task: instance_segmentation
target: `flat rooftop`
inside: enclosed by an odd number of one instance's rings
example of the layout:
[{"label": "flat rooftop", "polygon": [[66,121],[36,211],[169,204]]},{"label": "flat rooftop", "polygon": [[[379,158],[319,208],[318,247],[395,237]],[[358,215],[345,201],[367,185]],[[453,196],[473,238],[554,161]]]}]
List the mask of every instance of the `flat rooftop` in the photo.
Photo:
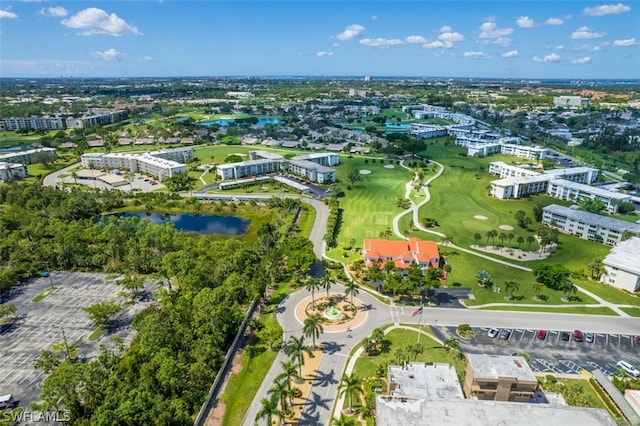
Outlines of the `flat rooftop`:
[{"label": "flat rooftop", "polygon": [[625,271],[632,272],[640,275],[640,266],[638,261],[640,258],[640,238],[635,237],[627,240],[618,242],[617,245],[613,246],[609,254],[605,257],[604,261],[606,265],[614,266]]},{"label": "flat rooftop", "polygon": [[526,360],[520,356],[506,356],[475,354],[468,354],[466,357],[474,372],[474,376],[479,380],[484,379],[497,379],[500,377],[513,377],[520,381],[537,382],[537,378],[533,373]]},{"label": "flat rooftop", "polygon": [[455,370],[450,364],[439,364],[427,365],[424,363],[410,363],[405,366],[391,365],[388,367],[390,381],[397,384],[396,390],[392,394],[400,396],[408,396],[423,397],[433,399],[465,399]]},{"label": "flat rooftop", "polygon": [[450,426],[477,426],[500,425],[537,426],[571,425],[590,426],[613,426],[617,424],[604,409],[598,409],[557,405],[475,400],[451,400],[401,397],[378,395],[376,399],[376,426],[422,426],[427,425]]},{"label": "flat rooftop", "polygon": [[598,226],[614,230],[623,231],[627,230],[640,235],[640,224],[628,222],[610,217],[575,209],[553,204],[547,206],[543,207],[543,211],[558,215],[568,217],[566,218],[589,224],[598,225]]}]

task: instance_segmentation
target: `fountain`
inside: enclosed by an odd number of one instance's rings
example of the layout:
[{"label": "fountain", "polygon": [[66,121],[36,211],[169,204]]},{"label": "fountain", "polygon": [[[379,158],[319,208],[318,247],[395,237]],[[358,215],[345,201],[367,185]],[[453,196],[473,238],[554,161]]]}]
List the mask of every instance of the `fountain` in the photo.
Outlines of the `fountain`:
[{"label": "fountain", "polygon": [[336,320],[340,318],[342,314],[341,315],[341,311],[334,307],[329,307],[329,308],[325,310],[323,314],[327,319],[332,320]]}]

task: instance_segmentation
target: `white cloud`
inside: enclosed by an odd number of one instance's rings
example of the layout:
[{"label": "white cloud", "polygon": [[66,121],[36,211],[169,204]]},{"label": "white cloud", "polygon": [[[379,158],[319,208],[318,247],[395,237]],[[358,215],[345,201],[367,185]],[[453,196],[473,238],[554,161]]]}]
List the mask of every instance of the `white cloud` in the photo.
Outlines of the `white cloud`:
[{"label": "white cloud", "polygon": [[560,56],[554,53],[545,56],[541,58],[537,56],[533,56],[533,61],[537,62],[548,63],[558,62],[560,60]]},{"label": "white cloud", "polygon": [[142,35],[142,33],[134,26],[128,24],[114,13],[109,15],[104,10],[96,8],[88,8],[81,11],[68,19],[62,21],[63,25],[69,28],[83,30],[79,35],[93,35],[102,34],[114,36],[121,36],[129,33],[135,35]]},{"label": "white cloud", "polygon": [[372,21],[376,21],[378,20],[378,16],[374,15],[372,17],[371,15],[371,19]]},{"label": "white cloud", "polygon": [[506,37],[500,37],[491,41],[491,44],[495,44],[500,46],[503,47],[507,47],[511,44],[511,40],[513,39]]},{"label": "white cloud", "polygon": [[13,19],[18,18],[18,15],[12,12],[5,10],[0,10],[0,19]]},{"label": "white cloud", "polygon": [[405,41],[408,43],[427,43],[427,41],[423,36],[417,35],[413,35],[406,37]]},{"label": "white cloud", "polygon": [[524,28],[532,28],[536,25],[534,21],[530,18],[527,16],[521,16],[517,18],[516,22],[519,27]]},{"label": "white cloud", "polygon": [[141,62],[148,62],[153,61],[153,57],[149,56],[145,56],[140,59]]},{"label": "white cloud", "polygon": [[465,39],[463,35],[459,33],[450,31],[446,31],[448,32],[442,32],[438,37],[438,39],[444,42],[457,42],[462,41]]},{"label": "white cloud", "polygon": [[591,39],[600,38],[604,36],[604,33],[599,33],[591,32],[587,26],[582,26],[575,31],[571,33],[571,38],[575,40],[584,39]]},{"label": "white cloud", "polygon": [[123,53],[118,51],[113,48],[110,49],[103,52],[98,51],[91,54],[95,57],[100,58],[107,61],[119,60],[123,60],[126,56],[127,55]]},{"label": "white cloud", "polygon": [[490,56],[483,52],[479,51],[468,51],[463,53],[463,56],[467,58],[480,59],[488,59],[491,57]]},{"label": "white cloud", "polygon": [[360,36],[360,35],[366,28],[358,24],[354,24],[348,26],[344,31],[336,36],[337,39],[345,41],[347,40],[351,40]]},{"label": "white cloud", "polygon": [[64,7],[60,6],[56,6],[54,7],[43,8],[39,11],[41,15],[53,17],[57,18],[66,17],[68,13],[66,9]]},{"label": "white cloud", "polygon": [[436,48],[444,48],[448,49],[453,47],[454,46],[452,42],[448,41],[434,40],[436,41],[429,42],[422,45],[423,48],[431,49]]},{"label": "white cloud", "polygon": [[316,51],[316,56],[319,57],[333,56],[334,54],[334,52],[328,51],[318,51],[317,53]]},{"label": "white cloud", "polygon": [[496,38],[503,37],[509,35],[513,33],[513,28],[497,28],[496,22],[484,22],[480,27],[480,33],[479,38]]},{"label": "white cloud", "polygon": [[442,26],[439,30],[439,32],[443,33],[444,32],[450,32],[452,31],[452,27],[445,25],[446,26]]},{"label": "white cloud", "polygon": [[593,7],[588,7],[584,9],[583,14],[590,16],[600,16],[612,14],[618,14],[625,13],[631,10],[630,7],[621,3],[617,3],[619,4],[601,5]]},{"label": "white cloud", "polygon": [[519,56],[519,54],[518,50],[512,50],[507,52],[501,55],[503,58],[514,58]]},{"label": "white cloud", "polygon": [[632,39],[616,40],[613,42],[613,46],[620,47],[632,46],[638,44],[635,38],[630,38]]},{"label": "white cloud", "polygon": [[366,38],[360,40],[360,43],[367,46],[374,47],[389,48],[387,47],[403,44],[403,41],[399,39],[385,39],[380,37],[374,39]]},{"label": "white cloud", "polygon": [[556,26],[558,25],[562,25],[564,24],[564,20],[560,18],[556,18],[550,17],[544,22],[548,25]]},{"label": "white cloud", "polygon": [[570,64],[583,64],[590,63],[591,61],[591,57],[587,57],[589,56],[577,59],[575,59],[570,61]]}]

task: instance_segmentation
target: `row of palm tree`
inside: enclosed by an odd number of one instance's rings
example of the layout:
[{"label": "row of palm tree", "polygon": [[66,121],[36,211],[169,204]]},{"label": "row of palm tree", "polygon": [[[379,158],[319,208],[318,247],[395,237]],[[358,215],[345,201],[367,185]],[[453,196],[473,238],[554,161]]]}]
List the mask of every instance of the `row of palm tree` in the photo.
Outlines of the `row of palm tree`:
[{"label": "row of palm tree", "polygon": [[[568,301],[571,296],[577,293],[577,287],[569,280],[565,280],[560,287],[564,295],[562,299],[564,301]],[[513,293],[520,289],[520,283],[513,279],[505,281],[505,291],[507,300],[513,300]],[[490,273],[484,270],[480,270],[474,275],[481,287],[485,287],[492,283]],[[532,284],[532,289],[534,293],[534,300],[539,300],[543,297],[543,292],[546,287],[543,283],[537,281]]]},{"label": "row of palm tree", "polygon": [[[501,241],[502,245],[504,245],[504,241],[507,240],[511,243],[511,241],[515,238],[519,249],[523,243],[527,242],[530,249],[532,243],[536,242],[535,237],[530,235],[526,237],[520,236],[516,237],[513,233],[500,233],[496,230],[490,230],[485,233],[487,239],[486,243],[488,244],[490,238],[495,245],[495,238],[498,237]],[[481,233],[474,233],[473,237],[477,245],[483,237]]]},{"label": "row of palm tree", "polygon": [[285,348],[285,352],[291,359],[281,362],[282,373],[277,376],[273,385],[267,392],[269,398],[262,398],[261,403],[261,407],[256,416],[255,420],[266,419],[268,425],[272,425],[273,417],[278,417],[282,425],[293,404],[293,399],[300,390],[292,386],[292,379],[297,383],[303,382],[302,369],[306,355],[313,357],[312,349],[304,343],[304,336],[297,337],[292,335],[291,339]]},{"label": "row of palm tree", "polygon": [[[315,292],[322,288],[326,290],[326,297],[329,298],[329,291],[333,284],[329,273],[327,272],[320,277],[321,278],[310,277],[305,284],[305,290],[311,292],[312,300],[312,309],[315,310]],[[345,295],[350,296],[350,302],[353,306],[353,298],[359,294],[359,286],[356,281],[349,280],[344,284],[345,288]]]}]

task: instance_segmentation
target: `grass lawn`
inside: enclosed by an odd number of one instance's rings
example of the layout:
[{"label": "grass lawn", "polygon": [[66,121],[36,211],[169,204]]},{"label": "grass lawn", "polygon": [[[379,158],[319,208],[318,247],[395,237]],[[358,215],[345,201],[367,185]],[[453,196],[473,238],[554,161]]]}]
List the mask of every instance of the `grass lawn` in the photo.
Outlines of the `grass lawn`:
[{"label": "grass lawn", "polygon": [[41,293],[36,296],[32,299],[32,303],[36,303],[42,300],[47,296],[52,293],[58,288],[56,287],[49,287]]},{"label": "grass lawn", "polygon": [[301,213],[298,224],[298,228],[301,235],[305,237],[309,238],[316,218],[316,210],[308,205],[303,204]]},{"label": "grass lawn", "polygon": [[586,290],[591,292],[599,296],[609,302],[620,305],[634,305],[640,307],[640,294],[635,294],[627,292],[597,281],[585,280],[578,281],[574,281],[576,285],[578,285]]},{"label": "grass lawn", "polygon": [[[403,348],[410,344],[415,344],[417,341],[417,331],[413,331],[405,329],[393,329],[384,338],[388,343],[388,350],[377,355],[360,357],[355,364],[354,375],[361,378],[375,376],[379,365],[386,363],[391,364],[397,364],[394,355],[394,351],[398,348]],[[418,355],[416,360],[417,362],[450,363],[450,357],[439,343],[422,334],[420,341],[424,348],[424,352]],[[432,331],[427,327],[422,327],[427,331]]]},{"label": "grass lawn", "polygon": [[495,307],[483,308],[483,310],[519,311],[560,313],[571,314],[605,315],[612,316],[618,316],[614,311],[607,307],[596,307],[592,308],[584,307],[572,307],[569,305],[566,307],[561,307],[557,308],[549,307],[527,307],[521,306]]},{"label": "grass lawn", "polygon": [[36,142],[40,142],[41,136],[36,134],[24,135],[18,134],[12,131],[0,131],[0,148],[9,148],[21,146],[25,146],[30,145]]},{"label": "grass lawn", "polygon": [[[393,169],[383,167],[391,164],[389,160],[382,162],[378,158],[374,164],[371,159],[365,159],[357,157],[350,158],[341,157],[341,165],[336,168],[338,183],[347,196],[340,198],[340,207],[343,211],[337,247],[328,251],[328,256],[350,262],[360,257],[357,251],[353,252],[349,251],[347,258],[343,258],[343,246],[347,246],[353,237],[356,241],[356,246],[361,248],[364,238],[378,238],[381,232],[392,226],[393,217],[402,211],[396,204],[399,197],[404,197],[405,184],[410,178],[408,171],[395,164]],[[352,189],[348,189],[348,174],[355,170],[370,170],[371,174],[360,174],[362,180],[356,183]]]},{"label": "grass lawn", "polygon": [[634,317],[640,317],[640,307],[636,308],[620,308],[621,310],[630,315]]}]

